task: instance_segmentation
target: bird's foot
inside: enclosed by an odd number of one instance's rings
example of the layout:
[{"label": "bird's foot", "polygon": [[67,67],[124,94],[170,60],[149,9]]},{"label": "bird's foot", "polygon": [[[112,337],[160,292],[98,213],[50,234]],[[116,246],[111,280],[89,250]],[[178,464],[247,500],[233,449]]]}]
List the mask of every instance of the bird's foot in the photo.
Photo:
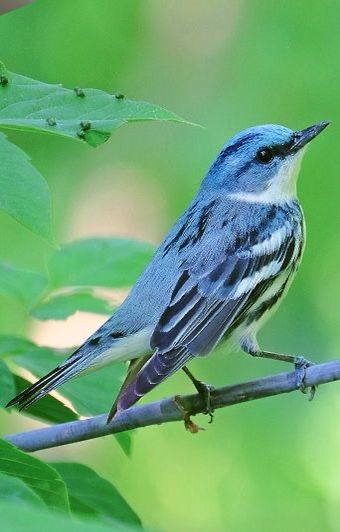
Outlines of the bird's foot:
[{"label": "bird's foot", "polygon": [[299,356],[295,358],[294,364],[295,366],[295,370],[297,385],[301,392],[308,395],[308,401],[312,401],[315,395],[316,390],[316,386],[307,387],[305,383],[306,373],[307,368],[315,364],[309,361],[303,356]]},{"label": "bird's foot", "polygon": [[211,393],[214,389],[214,387],[201,381],[194,376],[187,366],[184,366],[182,369],[189,378],[193,384],[195,388],[203,400],[206,407],[203,413],[210,416],[209,424],[210,422],[211,424],[214,418],[213,414],[214,410],[211,404]]},{"label": "bird's foot", "polygon": [[183,405],[179,396],[173,396],[173,401],[180,412],[183,418],[185,429],[189,431],[191,434],[195,434],[205,429],[199,426],[191,420],[191,418],[190,413],[186,411]]},{"label": "bird's foot", "polygon": [[210,416],[209,422],[210,424],[213,422],[214,418],[214,408],[212,407],[211,400],[211,393],[214,389],[214,387],[204,382],[200,381],[196,379],[194,384],[199,394],[203,400],[205,404],[205,409],[203,413]]}]

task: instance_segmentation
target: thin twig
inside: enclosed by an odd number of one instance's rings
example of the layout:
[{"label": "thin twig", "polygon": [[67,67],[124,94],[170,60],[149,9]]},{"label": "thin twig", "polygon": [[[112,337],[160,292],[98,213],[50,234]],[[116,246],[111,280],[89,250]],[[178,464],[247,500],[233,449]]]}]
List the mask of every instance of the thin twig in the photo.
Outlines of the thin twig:
[{"label": "thin twig", "polygon": [[[3,437],[22,450],[31,452],[86,440],[141,427],[183,420],[183,412],[193,415],[204,412],[205,404],[199,394],[174,397],[166,398],[160,401],[133,407],[116,415],[110,424],[106,424],[107,414],[100,415],[83,420],[79,420],[31,431],[7,435]],[[211,395],[211,405],[216,409],[248,401],[293,391],[298,389],[295,372],[288,372],[230,386],[222,387],[214,390]],[[340,360],[334,360],[309,367],[306,371],[305,383],[307,387],[316,386],[329,382],[340,380]]]}]

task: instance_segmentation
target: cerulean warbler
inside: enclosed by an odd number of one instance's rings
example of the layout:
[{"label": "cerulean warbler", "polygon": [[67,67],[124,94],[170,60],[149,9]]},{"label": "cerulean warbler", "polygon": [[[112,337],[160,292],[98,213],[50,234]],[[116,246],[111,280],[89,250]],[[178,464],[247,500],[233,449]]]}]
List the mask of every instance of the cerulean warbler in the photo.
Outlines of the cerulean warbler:
[{"label": "cerulean warbler", "polygon": [[123,303],[105,323],[59,366],[14,398],[9,404],[25,408],[71,378],[115,361],[131,361],[128,374],[109,416],[111,418],[117,410],[127,409],[153,388],[182,367],[200,391],[205,390],[204,384],[195,379],[186,366],[194,357],[208,354],[222,340],[228,350],[236,345],[251,355],[293,362],[296,366],[299,385],[303,386],[303,368],[309,363],[300,357],[261,351],[256,339],[257,332],[285,294],[299,266],[304,246],[305,234],[303,213],[296,194],[296,182],[305,146],[327,126],[328,122],[319,123],[297,132],[279,125],[264,125],[250,128],[232,137],[224,146],[212,164],[191,204],[171,229]]}]

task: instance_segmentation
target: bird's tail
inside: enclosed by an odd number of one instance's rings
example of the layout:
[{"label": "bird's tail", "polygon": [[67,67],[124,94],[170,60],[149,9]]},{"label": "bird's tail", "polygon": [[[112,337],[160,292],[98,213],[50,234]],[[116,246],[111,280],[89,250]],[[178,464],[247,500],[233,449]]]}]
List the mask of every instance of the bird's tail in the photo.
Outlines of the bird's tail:
[{"label": "bird's tail", "polygon": [[112,406],[108,415],[107,422],[108,424],[112,420],[115,415],[117,411],[118,404],[123,393],[129,383],[133,380],[140,370],[145,364],[151,355],[146,355],[146,356],[136,359],[131,360],[128,369],[126,377],[122,385]]},{"label": "bird's tail", "polygon": [[8,402],[7,407],[18,405],[20,410],[27,408],[27,407],[43,397],[51,391],[82,371],[83,365],[79,365],[80,356],[71,355],[67,360],[55,368],[35,383],[24,390],[10,401]]},{"label": "bird's tail", "polygon": [[120,393],[115,402],[115,410],[110,416],[108,421],[112,418],[115,412],[128,409],[149,391],[166,379],[176,371],[184,366],[193,356],[183,345],[178,348],[172,350],[167,353],[159,353],[156,351],[130,379],[126,383],[122,388]]}]

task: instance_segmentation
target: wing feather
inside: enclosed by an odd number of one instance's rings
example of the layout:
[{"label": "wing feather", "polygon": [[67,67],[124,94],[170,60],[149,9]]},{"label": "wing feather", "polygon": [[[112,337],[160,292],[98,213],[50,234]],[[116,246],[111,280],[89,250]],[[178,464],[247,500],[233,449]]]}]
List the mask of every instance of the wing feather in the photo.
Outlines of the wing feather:
[{"label": "wing feather", "polygon": [[154,354],[143,367],[135,378],[126,388],[118,403],[118,409],[126,409],[163,380],[185,365],[191,358],[210,352],[225,332],[242,321],[244,314],[252,305],[269,287],[281,272],[292,264],[298,247],[294,232],[287,233],[276,248],[267,248],[265,253],[254,253],[252,249],[226,256],[209,268],[186,267],[180,274],[171,296],[169,304],[162,314],[151,338],[151,347],[155,350]]}]

